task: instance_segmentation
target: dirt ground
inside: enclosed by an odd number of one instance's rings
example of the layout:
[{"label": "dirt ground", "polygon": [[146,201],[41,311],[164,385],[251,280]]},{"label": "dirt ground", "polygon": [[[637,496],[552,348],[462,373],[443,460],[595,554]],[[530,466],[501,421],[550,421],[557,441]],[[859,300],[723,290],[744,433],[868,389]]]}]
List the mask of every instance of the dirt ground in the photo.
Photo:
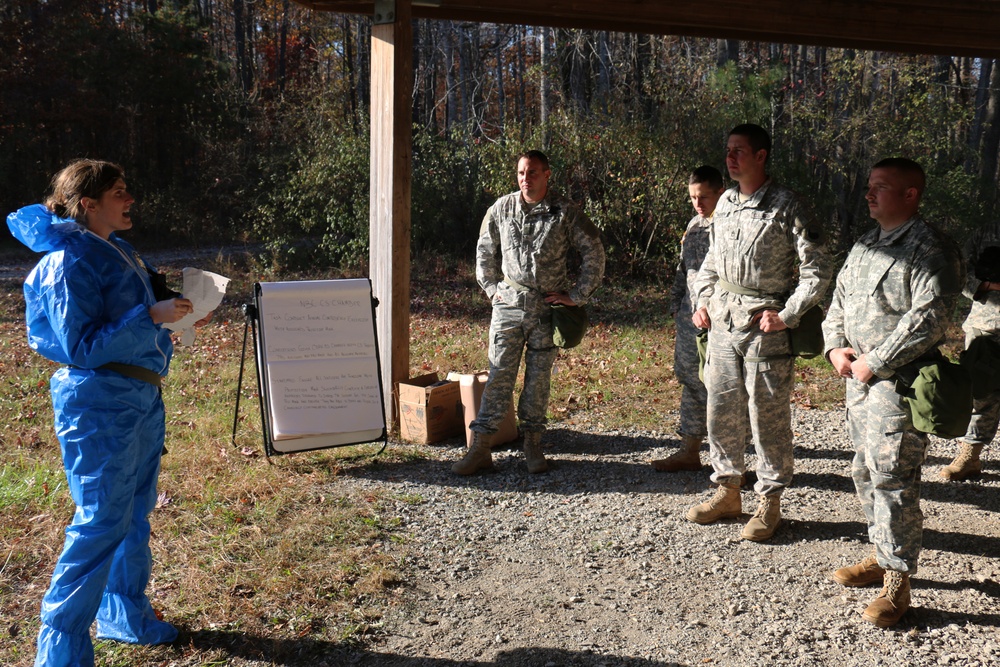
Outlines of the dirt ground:
[{"label": "dirt ground", "polygon": [[402,557],[411,575],[379,633],[365,649],[332,649],[327,664],[434,666],[469,665],[553,666],[784,665],[1000,665],[1000,563],[996,558],[1000,544],[1000,464],[988,449],[984,475],[972,482],[944,483],[936,473],[952,456],[954,443],[934,440],[924,471],[922,507],[926,518],[920,572],[913,578],[913,606],[897,627],[881,631],[859,617],[879,588],[846,589],[828,579],[831,571],[869,554],[865,524],[848,473],[851,454],[840,411],[796,410],[796,478],[783,497],[784,524],[770,543],[741,541],[739,531],[757,505],[754,492],[744,489],[744,516],[704,527],[684,520],[686,509],[710,495],[707,468],[699,473],[658,474],[647,463],[678,444],[665,434],[583,433],[563,428],[549,431],[546,445],[553,468],[548,474],[528,476],[518,450],[498,451],[496,471],[464,479],[448,473],[448,462],[462,455],[461,442],[427,446],[430,458],[389,465],[366,463],[344,470],[346,487],[383,487],[398,497],[401,542],[384,545]]}]

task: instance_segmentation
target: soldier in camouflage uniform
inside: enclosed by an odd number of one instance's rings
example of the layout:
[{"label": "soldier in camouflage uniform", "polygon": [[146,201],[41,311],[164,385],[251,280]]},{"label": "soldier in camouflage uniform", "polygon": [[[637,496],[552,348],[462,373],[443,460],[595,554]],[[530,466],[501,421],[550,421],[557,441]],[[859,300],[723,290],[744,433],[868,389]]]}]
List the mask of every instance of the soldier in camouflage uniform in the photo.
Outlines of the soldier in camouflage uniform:
[{"label": "soldier in camouflage uniform", "polygon": [[[451,467],[456,474],[467,475],[492,467],[491,440],[508,411],[522,355],[526,356],[524,383],[518,406],[518,415],[524,435],[524,450],[528,471],[535,474],[549,469],[541,448],[549,398],[551,370],[558,351],[553,342],[551,304],[584,305],[601,284],[606,256],[598,230],[577,205],[547,188],[551,174],[547,157],[539,151],[528,151],[517,158],[518,191],[498,199],[484,217],[477,247],[477,280],[493,304],[489,343],[490,371],[477,417],[470,425],[474,437],[465,457]],[[566,270],[570,249],[578,251],[582,260],[577,283],[572,286]]]},{"label": "soldier in camouflage uniform", "polygon": [[693,312],[692,297],[694,282],[709,247],[709,234],[716,205],[724,190],[722,174],[712,166],[701,166],[693,171],[689,178],[689,195],[696,214],[689,222],[681,241],[680,261],[676,271],[671,296],[671,310],[675,323],[674,374],[682,386],[680,409],[680,425],[681,449],[665,459],[653,460],[652,465],[656,470],[667,472],[701,470],[700,449],[707,433],[706,418],[707,391],[699,375],[699,361],[696,343],[698,331],[691,319]]},{"label": "soldier in camouflage uniform", "polygon": [[[980,338],[987,338],[1000,345],[1000,262],[1000,222],[996,222],[975,232],[965,246],[963,254],[968,268],[968,276],[963,292],[972,302],[972,307],[963,325],[966,336],[966,349]],[[959,449],[953,461],[940,471],[940,477],[946,481],[961,481],[982,471],[981,453],[983,448],[991,443],[996,434],[1000,420],[1000,391],[992,391],[974,398],[973,413],[967,432],[959,441]]]},{"label": "soldier in camouflage uniform", "polygon": [[826,355],[839,375],[846,378],[847,424],[855,452],[852,475],[868,525],[869,538],[875,548],[874,554],[854,565],[836,570],[832,578],[845,586],[863,586],[882,581],[883,590],[863,613],[864,619],[884,628],[895,624],[910,606],[910,574],[916,572],[921,543],[923,517],[919,505],[921,468],[928,444],[928,435],[915,430],[908,406],[895,387],[899,376],[911,376],[921,363],[941,357],[937,347],[942,341],[965,276],[960,251],[948,236],[921,218],[917,213],[924,186],[924,171],[914,162],[904,158],[889,158],[872,167],[867,196],[870,214],[880,225],[860,238],[852,249],[838,277],[832,303],[823,325]]},{"label": "soldier in camouflage uniform", "polygon": [[687,519],[704,524],[741,515],[742,505],[739,487],[744,470],[748,427],[755,442],[758,462],[755,489],[760,498],[757,511],[740,533],[742,538],[755,541],[770,539],[780,522],[780,494],[792,479],[793,463],[790,398],[794,375],[788,327],[797,327],[803,314],[822,299],[832,274],[821,227],[808,215],[798,195],[770,181],[765,166],[771,147],[769,134],[759,126],[748,124],[732,129],[727,142],[727,171],[739,185],[725,192],[715,209],[709,250],[696,282],[697,308],[693,318],[696,327],[711,328],[704,376],[708,392],[707,415],[713,481],[720,485],[712,499],[689,509]]}]

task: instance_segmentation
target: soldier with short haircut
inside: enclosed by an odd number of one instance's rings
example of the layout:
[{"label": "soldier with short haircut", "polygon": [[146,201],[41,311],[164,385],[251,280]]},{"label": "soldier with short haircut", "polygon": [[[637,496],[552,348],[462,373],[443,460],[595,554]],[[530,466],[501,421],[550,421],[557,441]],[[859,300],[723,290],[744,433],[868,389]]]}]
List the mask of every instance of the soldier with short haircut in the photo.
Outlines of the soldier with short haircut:
[{"label": "soldier with short haircut", "polygon": [[958,247],[948,236],[917,214],[925,183],[924,172],[917,163],[905,158],[890,158],[875,164],[869,177],[867,199],[871,216],[880,226],[864,235],[853,247],[837,279],[833,300],[823,325],[826,356],[840,376],[846,378],[847,423],[855,451],[851,474],[866,518],[874,553],[857,564],[834,571],[832,579],[846,586],[864,586],[882,581],[882,591],[863,613],[863,618],[881,628],[896,624],[910,605],[910,575],[916,572],[921,545],[923,516],[919,505],[921,472],[929,437],[914,428],[910,409],[897,389],[897,380],[922,364],[940,358],[938,346],[942,342],[964,280],[964,268]]},{"label": "soldier with short haircut", "polygon": [[[548,471],[541,444],[550,392],[551,370],[559,349],[553,343],[552,305],[584,305],[601,284],[606,258],[599,231],[576,204],[549,189],[550,170],[547,155],[535,149],[517,156],[517,179],[520,190],[498,199],[485,214],[477,247],[477,280],[492,302],[493,311],[489,334],[489,373],[477,418],[469,425],[474,437],[465,458],[451,466],[454,474],[467,475],[492,467],[491,440],[509,409],[521,359],[525,356],[525,376],[517,413],[524,436],[524,452],[529,473]],[[575,286],[571,284],[566,264],[571,250],[578,251],[582,262]]]},{"label": "soldier with short haircut", "polygon": [[793,462],[790,397],[794,381],[792,352],[788,329],[797,327],[804,313],[821,301],[832,275],[822,230],[795,193],[772,182],[765,169],[771,148],[770,135],[757,125],[747,124],[734,127],[727,140],[727,170],[738,185],[724,192],[714,213],[710,247],[696,283],[697,308],[692,321],[700,328],[711,328],[704,377],[708,390],[707,421],[713,481],[720,485],[712,499],[691,508],[686,518],[703,525],[742,514],[740,486],[745,469],[745,450],[750,429],[758,457],[756,491],[760,498],[757,510],[740,534],[743,539],[761,541],[772,537],[780,521],[780,495],[792,480]]},{"label": "soldier with short haircut", "polygon": [[696,339],[699,330],[692,321],[694,283],[709,248],[709,234],[716,205],[725,189],[722,174],[712,166],[700,166],[689,175],[688,194],[696,214],[689,222],[681,241],[680,261],[675,274],[671,295],[671,310],[675,324],[674,373],[682,387],[680,407],[680,425],[681,449],[664,459],[654,460],[651,464],[656,470],[666,472],[701,470],[700,449],[707,434],[706,417],[707,390],[699,376],[699,361]]},{"label": "soldier with short haircut", "polygon": [[[966,336],[965,347],[973,350],[977,344],[988,343],[982,346],[989,354],[996,354],[1000,345],[1000,222],[994,222],[975,232],[965,245],[963,254],[968,270],[968,275],[963,292],[972,302],[972,307],[963,325]],[[961,481],[978,474],[982,471],[981,453],[984,447],[991,443],[997,432],[1000,419],[1000,389],[990,389],[974,397],[972,417],[966,433],[959,441],[959,448],[953,461],[939,472],[944,481]]]}]

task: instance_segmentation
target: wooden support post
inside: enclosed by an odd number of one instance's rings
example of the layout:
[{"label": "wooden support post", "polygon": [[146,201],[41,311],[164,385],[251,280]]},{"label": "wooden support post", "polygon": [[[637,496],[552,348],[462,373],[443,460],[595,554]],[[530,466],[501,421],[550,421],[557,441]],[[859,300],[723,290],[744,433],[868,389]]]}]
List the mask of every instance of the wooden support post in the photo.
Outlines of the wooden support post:
[{"label": "wooden support post", "polygon": [[[370,199],[370,271],[374,295],[379,301],[377,312],[377,330],[387,417],[390,428],[397,420],[392,394],[394,383],[409,378],[409,333],[412,143],[412,91],[413,87],[411,0],[395,0],[395,4],[382,2],[383,9],[372,28],[371,78]],[[389,12],[384,11],[385,5],[389,5]]]}]

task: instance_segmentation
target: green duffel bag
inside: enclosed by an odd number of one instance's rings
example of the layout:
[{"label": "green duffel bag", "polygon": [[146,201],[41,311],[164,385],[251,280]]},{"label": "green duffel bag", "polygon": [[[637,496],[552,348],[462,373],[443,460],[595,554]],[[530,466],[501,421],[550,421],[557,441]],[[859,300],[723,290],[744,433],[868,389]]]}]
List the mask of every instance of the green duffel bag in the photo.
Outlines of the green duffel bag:
[{"label": "green duffel bag", "polygon": [[707,356],[709,330],[700,328],[696,336],[696,345],[699,363],[698,368],[698,375],[699,379],[704,385],[704,372]]},{"label": "green duffel bag", "polygon": [[822,355],[824,351],[824,339],[822,329],[822,323],[825,316],[821,305],[816,305],[805,312],[801,318],[798,327],[788,329],[792,356],[811,358]]},{"label": "green duffel bag", "polygon": [[983,399],[995,392],[1000,390],[1000,344],[990,336],[978,336],[970,342],[968,349],[961,354],[960,363],[971,375],[974,398]]},{"label": "green duffel bag", "polygon": [[552,304],[553,341],[556,346],[565,349],[576,347],[582,340],[589,324],[588,316],[585,307],[580,305],[570,306],[562,304]]},{"label": "green duffel bag", "polygon": [[897,392],[901,393],[909,406],[914,428],[922,432],[945,438],[955,438],[965,435],[972,414],[973,404],[973,385],[969,372],[962,366],[943,357],[937,360],[923,363],[909,387],[901,378],[897,383]]}]

